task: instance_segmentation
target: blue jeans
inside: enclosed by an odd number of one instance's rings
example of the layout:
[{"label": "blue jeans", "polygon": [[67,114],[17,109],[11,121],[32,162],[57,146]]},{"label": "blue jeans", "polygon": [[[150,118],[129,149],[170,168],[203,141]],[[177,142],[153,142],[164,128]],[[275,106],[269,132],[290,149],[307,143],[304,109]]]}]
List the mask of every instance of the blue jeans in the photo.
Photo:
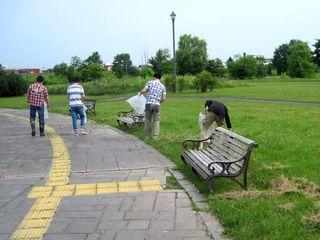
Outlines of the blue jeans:
[{"label": "blue jeans", "polygon": [[81,123],[81,127],[84,128],[85,128],[86,120],[86,116],[84,111],[84,107],[82,106],[74,106],[76,107],[71,107],[72,118],[73,122],[73,127],[74,131],[78,130],[77,122],[78,118],[78,114],[80,117]]},{"label": "blue jeans", "polygon": [[35,124],[36,112],[38,112],[39,122],[40,134],[44,134],[44,128],[45,124],[44,115],[44,105],[38,106],[36,106],[30,105],[30,123],[32,131],[35,131]]}]

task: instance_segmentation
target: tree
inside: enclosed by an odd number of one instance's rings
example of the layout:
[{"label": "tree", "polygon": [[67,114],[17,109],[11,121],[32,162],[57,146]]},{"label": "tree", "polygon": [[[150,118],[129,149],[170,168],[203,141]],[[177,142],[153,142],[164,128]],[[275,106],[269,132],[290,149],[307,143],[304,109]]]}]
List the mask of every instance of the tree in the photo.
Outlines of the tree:
[{"label": "tree", "polygon": [[302,41],[300,40],[293,39],[288,43],[282,44],[275,50],[273,58],[273,64],[274,66],[277,70],[278,75],[279,75],[287,71],[288,69],[288,60],[287,60],[289,53],[289,49],[291,45],[298,42],[302,43]]},{"label": "tree", "polygon": [[317,39],[315,44],[313,45],[315,48],[314,53],[313,51],[314,59],[314,63],[317,64],[318,67],[320,67],[320,39]]},{"label": "tree", "polygon": [[90,81],[94,80],[99,79],[102,77],[105,70],[101,65],[96,63],[91,63],[93,64],[90,64],[81,68],[79,71],[80,78],[84,81]]},{"label": "tree", "polygon": [[216,59],[208,60],[207,66],[206,69],[208,71],[212,74],[213,77],[220,77],[218,78],[224,77],[226,73],[226,69],[223,64],[222,60],[221,60],[217,58]]},{"label": "tree", "polygon": [[257,66],[257,71],[256,75],[258,78],[262,78],[267,76],[268,72],[268,64],[267,66],[266,61],[264,57],[262,56],[258,56],[257,58],[256,56]]},{"label": "tree", "polygon": [[73,72],[79,71],[83,64],[82,60],[79,57],[75,56],[71,58],[70,69]]},{"label": "tree", "polygon": [[99,65],[103,64],[103,60],[102,62],[100,54],[96,51],[97,52],[93,52],[84,62],[84,64],[88,65],[91,64],[96,63],[94,64],[99,64]]},{"label": "tree", "polygon": [[66,76],[69,80],[71,79],[73,74],[70,70],[67,64],[66,63],[62,63],[60,64],[56,64],[53,68],[53,72],[57,75]]},{"label": "tree", "polygon": [[256,76],[257,72],[257,60],[252,56],[237,56],[237,57],[234,61],[230,61],[228,65],[228,70],[230,73],[231,77],[238,79],[252,78]]},{"label": "tree", "polygon": [[287,59],[289,47],[289,44],[283,44],[276,48],[276,49],[273,56],[273,64],[274,66],[277,70],[277,72],[279,75],[287,71],[288,67],[287,63]]},{"label": "tree", "polygon": [[180,37],[178,49],[176,53],[177,64],[179,69],[179,73],[184,75],[188,73],[195,74],[199,73],[204,70],[207,64],[207,54],[206,41],[198,38],[199,37],[192,37],[191,35],[185,34]]},{"label": "tree", "polygon": [[296,42],[291,45],[289,49],[288,62],[288,73],[290,77],[296,77],[301,78],[308,77],[314,73],[315,67],[315,66],[312,61],[313,57],[312,58],[312,53],[310,48],[306,42]]},{"label": "tree", "polygon": [[119,54],[114,57],[113,65],[112,70],[118,78],[120,78],[124,76],[124,75],[128,75],[129,70],[132,65],[132,62],[130,58],[130,55],[126,53],[121,53],[123,54]]},{"label": "tree", "polygon": [[135,66],[133,65],[129,68],[128,73],[129,75],[134,76],[139,76],[139,72],[140,73],[138,68]]},{"label": "tree", "polygon": [[151,64],[153,71],[159,73],[164,74],[172,72],[172,65],[170,61],[170,57],[169,50],[167,49],[159,49],[156,53],[156,55],[150,59],[149,58],[149,63]]}]

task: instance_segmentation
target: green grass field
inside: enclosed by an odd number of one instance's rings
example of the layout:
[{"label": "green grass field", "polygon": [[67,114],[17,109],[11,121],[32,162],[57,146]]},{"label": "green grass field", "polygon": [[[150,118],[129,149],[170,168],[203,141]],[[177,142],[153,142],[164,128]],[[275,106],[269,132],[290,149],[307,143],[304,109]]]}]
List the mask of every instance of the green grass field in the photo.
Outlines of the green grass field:
[{"label": "green grass field", "polygon": [[[224,101],[229,108],[234,131],[254,140],[259,144],[259,148],[254,150],[250,160],[248,181],[250,190],[244,191],[229,180],[217,180],[214,185],[215,191],[211,195],[207,190],[206,185],[195,177],[189,167],[185,166],[180,159],[180,155],[183,149],[181,143],[185,138],[198,138],[199,133],[198,120],[199,111],[203,111],[204,99],[170,98],[161,106],[161,135],[159,141],[147,140],[149,144],[171,159],[184,174],[207,196],[210,207],[209,211],[218,216],[226,230],[226,234],[236,240],[255,239],[320,239],[320,233],[320,141],[319,106],[309,106],[284,104]],[[296,84],[301,87],[293,88],[295,84],[291,82],[281,82],[267,81],[259,83],[254,81],[247,86],[219,89],[205,95],[214,97],[219,90],[222,95],[229,93],[231,97],[249,97],[244,95],[251,93],[250,97],[258,98],[268,98],[313,101],[319,101],[320,82],[312,81]],[[97,116],[89,115],[90,119],[102,124],[106,124],[117,127],[116,118],[116,113],[121,110],[130,110],[129,105],[123,100],[113,102],[101,102],[97,104]],[[0,98],[0,107],[15,108],[26,108],[25,97],[17,98]],[[51,96],[52,112],[67,114],[67,109],[65,96]],[[128,132],[142,139],[143,133],[139,128]],[[99,99],[110,98],[102,95]]]}]

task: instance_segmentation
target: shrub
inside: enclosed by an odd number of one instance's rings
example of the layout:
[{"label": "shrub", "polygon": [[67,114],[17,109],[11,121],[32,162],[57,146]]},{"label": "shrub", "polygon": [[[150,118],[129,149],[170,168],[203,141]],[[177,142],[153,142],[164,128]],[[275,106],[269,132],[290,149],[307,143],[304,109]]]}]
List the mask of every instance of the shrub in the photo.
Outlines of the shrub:
[{"label": "shrub", "polygon": [[23,81],[22,76],[14,73],[5,74],[7,73],[0,72],[0,97],[7,96],[20,96],[26,93],[27,91],[27,87],[28,87],[25,81]]},{"label": "shrub", "polygon": [[152,68],[148,67],[145,67],[141,69],[139,75],[140,77],[146,79],[144,78],[151,77],[154,75],[154,70],[153,72]]},{"label": "shrub", "polygon": [[183,76],[179,76],[178,78],[177,76],[177,91],[181,92],[179,93],[183,92],[184,89],[185,91],[186,85],[186,81],[184,77]]},{"label": "shrub", "polygon": [[49,94],[54,94],[52,95],[61,94],[66,94],[67,92],[67,90],[68,84],[63,84],[65,85],[51,85],[47,86],[47,87]]},{"label": "shrub", "polygon": [[172,92],[173,92],[175,84],[174,83],[173,75],[169,74],[171,75],[164,75],[163,78],[164,79],[163,82],[165,86],[167,91]]},{"label": "shrub", "polygon": [[194,80],[194,86],[197,91],[206,92],[208,88],[209,89],[212,91],[214,87],[218,86],[217,85],[217,80],[214,78],[213,77],[211,73],[207,71],[202,71],[201,73],[197,74],[196,78]]}]

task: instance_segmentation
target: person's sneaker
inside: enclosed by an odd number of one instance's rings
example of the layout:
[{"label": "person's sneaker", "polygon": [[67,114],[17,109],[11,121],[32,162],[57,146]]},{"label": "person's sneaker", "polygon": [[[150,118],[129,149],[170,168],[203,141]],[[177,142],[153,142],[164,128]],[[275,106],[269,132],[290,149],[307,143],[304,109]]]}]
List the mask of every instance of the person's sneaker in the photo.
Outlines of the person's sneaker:
[{"label": "person's sneaker", "polygon": [[80,134],[84,135],[88,135],[88,134],[85,128],[81,128],[80,133]]},{"label": "person's sneaker", "polygon": [[79,132],[75,130],[74,133],[75,136],[79,136]]},{"label": "person's sneaker", "polygon": [[36,132],[34,131],[32,131],[31,135],[34,136],[36,135]]},{"label": "person's sneaker", "polygon": [[41,138],[42,137],[46,136],[45,133],[40,133]]}]

